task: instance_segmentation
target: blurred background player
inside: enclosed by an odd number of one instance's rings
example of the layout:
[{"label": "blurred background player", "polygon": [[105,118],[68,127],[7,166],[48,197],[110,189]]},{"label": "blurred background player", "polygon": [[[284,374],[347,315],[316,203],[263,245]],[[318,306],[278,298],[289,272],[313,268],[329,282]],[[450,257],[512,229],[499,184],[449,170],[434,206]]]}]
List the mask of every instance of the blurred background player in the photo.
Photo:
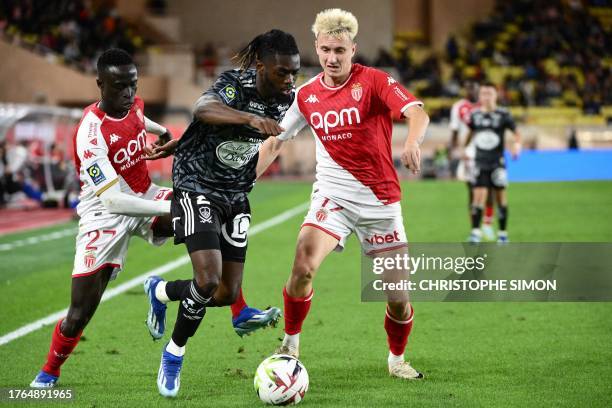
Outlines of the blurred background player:
[{"label": "blurred background player", "polygon": [[[285,336],[277,353],[299,356],[299,337],[303,323],[309,311],[313,294],[312,280],[323,260],[334,250],[342,250],[349,235],[355,231],[365,254],[372,256],[390,256],[407,253],[407,242],[400,205],[401,193],[391,154],[392,118],[405,118],[409,128],[401,158],[402,164],[417,174],[420,170],[420,153],[419,142],[423,139],[429,120],[420,102],[393,78],[385,72],[351,62],[357,48],[354,39],[358,30],[358,22],[354,15],[341,9],[328,9],[318,14],[312,28],[316,41],[316,49],[323,72],[298,89],[295,100],[280,125],[286,129],[282,135],[267,142],[262,148],[262,156],[257,168],[260,175],[273,159],[285,140],[294,137],[301,128],[309,124],[315,135],[317,150],[317,171],[310,208],[300,230],[292,273],[283,291],[284,300]],[[388,367],[390,375],[406,379],[418,379],[424,377],[404,360],[404,352],[413,322],[413,309],[407,300],[388,302],[384,325],[389,345]],[[379,243],[376,236],[390,237]]]},{"label": "blurred background player", "polygon": [[515,160],[521,152],[521,137],[517,130],[512,115],[505,109],[497,106],[497,91],[495,85],[489,82],[485,82],[479,88],[479,107],[472,112],[469,123],[470,130],[465,145],[467,149],[473,139],[476,151],[474,162],[474,183],[472,205],[472,230],[469,238],[469,242],[480,242],[481,238],[480,227],[484,205],[487,200],[488,191],[493,191],[498,208],[498,219],[499,223],[498,242],[503,243],[508,242],[507,226],[508,212],[506,189],[508,183],[504,153],[506,130],[511,130],[514,140],[511,146],[511,155]]},{"label": "blurred background player", "polygon": [[159,187],[151,182],[145,160],[145,138],[148,131],[160,135],[160,143],[166,142],[172,138],[165,128],[145,117],[143,100],[136,96],[137,82],[137,69],[130,55],[120,49],[109,49],[102,54],[97,62],[97,82],[101,96],[100,101],[86,107],[74,138],[76,168],[82,184],[79,203],[77,210],[80,219],[72,277],[71,303],[66,317],[60,320],[55,327],[47,360],[42,369],[29,386],[37,388],[53,387],[59,378],[61,366],[69,356],[78,343],[82,332],[93,316],[110,279],[114,279],[123,267],[129,241],[132,236],[138,236],[156,245],[161,245],[172,233],[170,226],[170,201],[166,200],[171,193],[170,189]]},{"label": "blurred background player", "polygon": [[[456,176],[458,180],[466,182],[468,193],[468,213],[471,221],[471,209],[473,197],[473,176],[475,149],[472,143],[463,150],[460,145],[462,146],[466,138],[469,131],[468,125],[471,113],[475,109],[479,106],[478,99],[478,82],[471,80],[466,80],[464,83],[465,98],[459,100],[453,104],[450,113],[450,119],[449,126],[451,130],[451,135],[450,150],[452,158],[451,167],[456,167],[452,164],[458,160],[456,168]],[[490,240],[494,240],[494,232],[491,224],[494,215],[493,200],[492,194],[488,194],[482,225],[482,233],[485,239]],[[464,150],[465,155],[460,154]]]},{"label": "blurred background player", "polygon": [[[196,103],[193,121],[176,146],[173,170],[174,196],[172,204],[172,214],[176,244],[185,243],[193,266],[194,279],[166,282],[158,278],[150,287],[152,301],[166,302],[173,300],[181,300],[172,337],[163,350],[157,381],[160,394],[167,397],[177,396],[180,384],[180,371],[188,338],[194,335],[208,307],[232,305],[234,327],[240,335],[273,323],[281,316],[278,307],[263,311],[247,308],[240,290],[247,248],[247,234],[251,217],[248,195],[255,183],[259,147],[267,137],[279,135],[282,130],[278,123],[293,101],[295,79],[300,67],[299,51],[292,35],[279,30],[272,30],[256,37],[238,55],[240,68],[224,72],[215,83]],[[161,146],[156,152],[172,150],[175,146]]]}]

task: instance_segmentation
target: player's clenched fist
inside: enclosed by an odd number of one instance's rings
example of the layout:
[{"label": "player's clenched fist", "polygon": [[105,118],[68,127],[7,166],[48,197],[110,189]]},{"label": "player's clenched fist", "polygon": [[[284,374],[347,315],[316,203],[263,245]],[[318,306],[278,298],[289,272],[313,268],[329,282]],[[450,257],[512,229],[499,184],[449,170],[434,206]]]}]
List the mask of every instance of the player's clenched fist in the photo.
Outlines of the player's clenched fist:
[{"label": "player's clenched fist", "polygon": [[411,169],[414,175],[420,173],[420,148],[418,143],[407,143],[404,148],[401,157],[402,164],[407,168]]},{"label": "player's clenched fist", "polygon": [[255,115],[252,115],[248,125],[258,130],[263,136],[267,137],[272,136],[276,136],[280,134],[284,131],[276,121],[276,120]]}]

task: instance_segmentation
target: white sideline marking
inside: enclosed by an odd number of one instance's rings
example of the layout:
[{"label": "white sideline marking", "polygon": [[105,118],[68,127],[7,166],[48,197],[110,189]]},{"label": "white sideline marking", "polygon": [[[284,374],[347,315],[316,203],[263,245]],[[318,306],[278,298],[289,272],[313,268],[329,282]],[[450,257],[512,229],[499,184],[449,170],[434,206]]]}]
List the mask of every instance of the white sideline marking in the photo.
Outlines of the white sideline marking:
[{"label": "white sideline marking", "polygon": [[0,251],[9,251],[15,248],[21,247],[23,246],[36,244],[42,242],[58,239],[68,236],[72,235],[76,235],[77,228],[69,228],[60,230],[49,233],[18,240],[3,244],[0,244]]},{"label": "white sideline marking", "polygon": [[[184,255],[159,267],[155,268],[124,283],[106,291],[102,297],[101,302],[106,301],[135,287],[142,284],[147,277],[151,275],[162,275],[182,266],[189,263],[189,256]],[[68,308],[59,311],[21,327],[0,337],[0,346],[4,345],[39,329],[47,325],[55,323],[61,318],[65,316],[68,310]],[[252,227],[249,232],[249,236],[253,236],[260,232],[282,223],[307,209],[310,202],[306,202],[283,212],[267,220],[257,224]]]}]

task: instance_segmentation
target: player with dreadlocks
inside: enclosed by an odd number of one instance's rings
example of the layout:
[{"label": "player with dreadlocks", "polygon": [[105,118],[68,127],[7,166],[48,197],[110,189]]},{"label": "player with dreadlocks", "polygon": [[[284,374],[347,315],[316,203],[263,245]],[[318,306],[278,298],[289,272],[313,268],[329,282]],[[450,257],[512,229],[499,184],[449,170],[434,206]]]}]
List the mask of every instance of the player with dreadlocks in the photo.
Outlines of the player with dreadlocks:
[{"label": "player with dreadlocks", "polygon": [[193,265],[194,279],[168,282],[158,277],[149,278],[145,284],[151,305],[149,316],[149,328],[154,337],[164,335],[158,331],[165,319],[165,302],[181,300],[171,340],[163,349],[157,382],[160,394],[167,397],[176,397],[180,384],[179,377],[188,338],[194,335],[207,309],[212,307],[232,305],[233,323],[235,329],[241,335],[270,324],[279,319],[280,309],[274,308],[262,311],[247,307],[241,293],[241,285],[247,246],[247,234],[251,216],[248,195],[255,183],[259,147],[267,137],[279,135],[283,130],[278,123],[294,99],[294,81],[300,66],[299,52],[293,36],[280,30],[272,30],[254,38],[236,57],[241,68],[223,72],[211,88],[196,101],[193,121],[180,139],[154,149],[152,158],[174,151],[173,178],[174,194],[171,206],[175,240],[175,244],[185,244]]}]

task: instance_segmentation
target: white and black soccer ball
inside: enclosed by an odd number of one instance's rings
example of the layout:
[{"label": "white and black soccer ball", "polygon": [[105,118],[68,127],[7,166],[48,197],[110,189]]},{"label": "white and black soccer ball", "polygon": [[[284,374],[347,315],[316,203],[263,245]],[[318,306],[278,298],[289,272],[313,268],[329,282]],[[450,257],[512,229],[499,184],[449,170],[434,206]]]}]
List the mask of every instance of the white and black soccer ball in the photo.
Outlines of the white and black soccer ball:
[{"label": "white and black soccer ball", "polygon": [[304,397],[309,385],[309,377],[306,369],[302,363],[297,359],[288,355],[276,354],[267,358],[261,363],[257,369],[254,380],[254,387],[257,394],[264,403],[274,405],[294,405],[299,403]]}]

